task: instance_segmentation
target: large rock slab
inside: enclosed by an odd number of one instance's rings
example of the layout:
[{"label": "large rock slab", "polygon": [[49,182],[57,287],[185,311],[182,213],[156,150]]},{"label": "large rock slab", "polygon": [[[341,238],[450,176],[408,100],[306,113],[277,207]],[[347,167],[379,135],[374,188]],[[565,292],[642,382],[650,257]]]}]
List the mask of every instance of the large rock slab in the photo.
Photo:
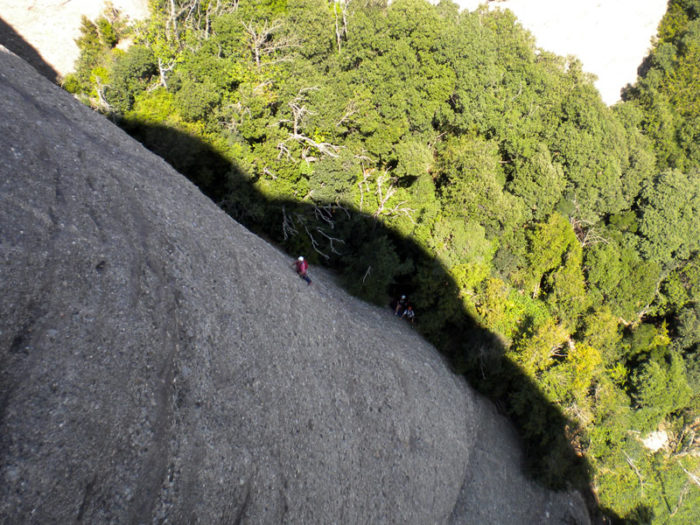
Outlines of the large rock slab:
[{"label": "large rock slab", "polygon": [[13,47],[12,42],[4,43],[3,38],[2,21],[9,26],[40,54],[42,59],[47,63],[62,77],[74,71],[74,65],[80,53],[76,40],[81,37],[81,20],[83,16],[93,21],[102,16],[109,5],[118,10],[122,16],[134,21],[146,19],[149,15],[149,0],[0,0],[0,44],[4,45],[26,60],[20,50]]},{"label": "large rock slab", "polygon": [[335,286],[331,275],[317,269],[310,287],[294,275],[289,258],[230,219],[177,172],[110,123],[43,78],[18,58],[0,49],[0,516],[5,523],[131,522],[216,523],[499,523],[588,522],[580,497],[548,492],[527,480],[520,471],[521,454],[510,426],[444,365],[437,352],[388,311],[362,303]]}]

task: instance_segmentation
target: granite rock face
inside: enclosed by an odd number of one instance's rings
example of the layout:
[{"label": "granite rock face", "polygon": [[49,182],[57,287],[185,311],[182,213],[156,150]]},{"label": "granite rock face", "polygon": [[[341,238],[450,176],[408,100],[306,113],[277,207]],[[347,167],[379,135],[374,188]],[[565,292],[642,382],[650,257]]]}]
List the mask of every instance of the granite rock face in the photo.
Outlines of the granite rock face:
[{"label": "granite rock face", "polygon": [[313,268],[314,284],[308,287],[290,268],[292,260],[229,218],[178,173],[110,123],[37,74],[31,67],[3,49],[0,54],[0,518],[6,523],[145,523],[166,521],[173,523],[586,523],[589,519],[580,496],[543,490],[521,475],[518,442],[507,422],[447,368],[435,350],[387,310],[362,303],[335,286],[331,275]]}]

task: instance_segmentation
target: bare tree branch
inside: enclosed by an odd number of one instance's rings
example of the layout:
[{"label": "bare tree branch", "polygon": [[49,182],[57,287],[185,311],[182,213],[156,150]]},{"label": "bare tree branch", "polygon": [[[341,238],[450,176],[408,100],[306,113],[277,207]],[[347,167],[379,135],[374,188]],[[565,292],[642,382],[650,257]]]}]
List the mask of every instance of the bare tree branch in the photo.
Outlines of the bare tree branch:
[{"label": "bare tree branch", "polygon": [[[338,51],[340,54],[342,40],[347,38],[347,8],[349,0],[335,0],[334,12],[335,16],[335,31]],[[340,14],[338,8],[338,7],[342,8]]]},{"label": "bare tree branch", "polygon": [[[304,103],[306,93],[318,89],[317,85],[300,89],[298,93],[293,100],[287,103],[292,112],[292,120],[288,119],[280,119],[277,124],[291,124],[291,131],[288,137],[279,143],[277,147],[280,151],[284,151],[288,158],[293,160],[289,149],[286,144],[290,141],[294,141],[311,147],[323,154],[337,159],[341,147],[325,142],[318,142],[305,135],[302,133],[303,121],[307,115],[313,114]],[[317,160],[316,158],[308,155],[308,151],[302,149],[302,158],[310,162]]]},{"label": "bare tree branch", "polygon": [[369,265],[364,275],[363,274],[362,283],[364,284],[367,277],[369,277],[370,274],[373,266]]},{"label": "bare tree branch", "polygon": [[669,515],[669,517],[673,517],[678,511],[681,507],[684,498],[687,494],[688,493],[690,488],[688,482],[686,482],[686,483],[683,487],[683,488],[679,494],[679,497],[675,508]]},{"label": "bare tree branch", "polygon": [[353,115],[357,113],[355,105],[355,101],[351,100],[346,107],[345,113],[343,115],[340,119],[335,125],[335,127],[339,127],[348,119]]},{"label": "bare tree branch", "polygon": [[687,475],[691,481],[699,487],[700,487],[700,478],[696,475],[690,472],[686,469],[684,467],[679,460],[679,465],[681,468]]},{"label": "bare tree branch", "polygon": [[290,151],[287,147],[285,143],[287,141],[282,141],[284,142],[280,142],[277,146],[277,149],[281,152],[279,153],[277,158],[279,159],[281,158],[283,153],[289,160],[295,161],[294,160]]},{"label": "bare tree branch", "polygon": [[[379,203],[377,210],[373,213],[373,217],[377,218],[382,213],[387,202],[394,194],[396,190],[393,185],[393,180],[389,175],[388,170],[385,170],[383,174],[378,177],[376,181],[377,186],[376,193],[378,197]],[[385,182],[389,182],[388,188],[384,191],[382,187]]]},{"label": "bare tree branch", "polygon": [[[417,224],[413,218],[415,210],[404,205],[406,201],[399,202],[390,207],[388,204],[390,199],[395,195],[396,191],[394,184],[396,179],[390,176],[389,172],[385,169],[374,181],[376,187],[374,194],[377,198],[377,208],[372,215],[375,219],[382,215],[390,217],[401,215],[406,216],[413,224]],[[363,211],[365,194],[371,194],[371,186],[372,178],[376,171],[376,168],[365,168],[363,163],[361,163],[363,179],[357,183],[360,193],[360,211]]]},{"label": "bare tree branch", "polygon": [[106,112],[111,112],[113,109],[109,103],[106,100],[104,96],[104,89],[110,86],[103,85],[99,76],[95,76],[96,86],[96,92],[98,99],[98,108]]},{"label": "bare tree branch", "polygon": [[414,225],[417,224],[413,218],[413,214],[415,213],[415,209],[401,206],[407,202],[405,201],[401,201],[392,208],[385,212],[385,215],[392,216],[403,215],[407,217]]},{"label": "bare tree branch", "polygon": [[592,222],[581,219],[578,219],[574,217],[570,217],[569,221],[573,228],[577,238],[583,248],[603,242],[602,243],[608,244],[609,240],[597,233],[593,226]]},{"label": "bare tree branch", "polygon": [[[256,24],[252,21],[247,23],[241,22],[248,35],[250,49],[257,67],[262,66],[262,58],[265,56],[270,56],[279,51],[298,46],[298,42],[290,36],[284,36],[277,39],[272,37],[282,26],[281,22],[275,21],[270,23],[266,20],[261,23]],[[276,62],[290,60],[287,58],[279,58],[271,62]]]},{"label": "bare tree branch", "polygon": [[160,85],[165,88],[168,89],[167,80],[167,73],[171,72],[176,64],[174,60],[169,61],[167,66],[163,64],[162,58],[158,57],[158,64],[160,81]]},{"label": "bare tree branch", "polygon": [[632,460],[627,453],[623,449],[623,454],[624,454],[628,463],[638,477],[640,485],[640,496],[643,500],[644,496],[644,481],[642,477],[640,472]]},{"label": "bare tree branch", "polygon": [[323,252],[319,249],[319,245],[318,243],[306,225],[304,225],[304,228],[312,243],[312,248],[323,257],[327,260],[330,259],[330,256]]},{"label": "bare tree branch", "polygon": [[283,205],[282,210],[283,218],[282,227],[283,235],[283,239],[286,240],[290,237],[297,234],[298,230],[294,226],[294,221],[286,214],[286,209]]},{"label": "bare tree branch", "polygon": [[360,192],[360,211],[363,211],[364,197],[365,192],[370,192],[369,181],[375,169],[373,168],[364,168],[364,165],[362,165],[363,180],[358,183],[358,185]]},{"label": "bare tree branch", "polygon": [[339,157],[338,152],[341,148],[340,146],[336,146],[332,144],[324,142],[317,142],[312,139],[301,134],[293,134],[286,140],[295,140],[299,142],[308,144],[319,151],[323,154],[335,158]]},{"label": "bare tree branch", "polygon": [[[339,250],[339,245],[346,244],[344,240],[327,232],[323,227],[307,223],[307,218],[300,214],[292,214],[288,213],[284,205],[282,208],[282,234],[285,241],[299,233],[298,225],[303,228],[310,240],[314,250],[327,260],[330,259],[330,255],[325,251],[324,246],[332,253],[338,255],[343,255]],[[331,204],[323,206],[315,206],[314,212],[315,218],[327,224],[331,229],[335,228],[333,217],[333,211],[335,206]]]},{"label": "bare tree branch", "polygon": [[338,255],[342,255],[341,253],[336,250],[333,243],[336,242],[340,244],[345,244],[344,240],[334,237],[330,236],[324,232],[324,231],[317,227],[316,231],[320,234],[327,239],[328,239],[329,243],[330,250],[334,253]]},{"label": "bare tree branch", "polygon": [[314,213],[316,217],[322,220],[331,226],[331,228],[334,228],[334,223],[332,219],[331,205],[327,205],[322,207],[314,206]]},{"label": "bare tree branch", "polygon": [[335,206],[339,209],[343,211],[346,215],[349,220],[351,217],[351,215],[348,209],[340,204],[339,201],[339,199],[336,199]]},{"label": "bare tree branch", "polygon": [[309,154],[310,148],[308,147],[303,147],[301,153],[301,158],[308,163],[314,162],[318,161],[318,158]]}]

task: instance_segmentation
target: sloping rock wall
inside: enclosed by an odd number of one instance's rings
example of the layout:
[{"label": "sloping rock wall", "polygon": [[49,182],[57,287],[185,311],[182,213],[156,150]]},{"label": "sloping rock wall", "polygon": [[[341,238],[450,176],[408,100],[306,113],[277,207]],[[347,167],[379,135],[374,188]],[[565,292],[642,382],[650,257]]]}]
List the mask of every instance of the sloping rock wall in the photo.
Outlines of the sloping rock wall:
[{"label": "sloping rock wall", "polygon": [[0,57],[0,516],[5,523],[129,522],[216,523],[501,523],[588,522],[584,507],[577,495],[549,493],[523,478],[516,439],[507,423],[445,366],[437,352],[388,311],[359,302],[335,286],[330,275],[315,268],[313,286],[308,286],[292,272],[290,259],[230,219],[178,173],[102,117],[90,111],[3,48]]}]

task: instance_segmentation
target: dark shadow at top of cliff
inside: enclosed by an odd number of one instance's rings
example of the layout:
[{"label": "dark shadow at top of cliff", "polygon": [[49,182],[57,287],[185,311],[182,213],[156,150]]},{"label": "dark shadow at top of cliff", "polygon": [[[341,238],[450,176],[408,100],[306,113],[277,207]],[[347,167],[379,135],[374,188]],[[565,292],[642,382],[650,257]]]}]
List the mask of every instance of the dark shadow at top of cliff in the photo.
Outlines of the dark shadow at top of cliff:
[{"label": "dark shadow at top of cliff", "polygon": [[386,305],[401,293],[408,296],[417,313],[416,329],[443,354],[454,372],[464,376],[473,387],[493,401],[501,412],[508,415],[518,429],[523,444],[526,472],[543,486],[555,490],[575,488],[585,495],[594,521],[602,521],[591,489],[590,465],[573,444],[577,443],[577,425],[548,400],[531,380],[505,356],[505,349],[497,336],[483,327],[464,307],[457,284],[442,264],[409,238],[402,237],[371,216],[333,203],[314,203],[269,199],[256,190],[251,179],[233,162],[224,158],[198,139],[170,128],[123,120],[120,125],[130,134],[188,178],[236,220],[252,231],[283,248],[291,256],[306,255],[312,265],[321,264],[335,269],[342,286],[353,295]]},{"label": "dark shadow at top of cliff", "polygon": [[47,63],[35,48],[30,44],[10,25],[0,16],[0,44],[4,46],[18,56],[26,61],[33,67],[43,76],[53,83],[58,83],[60,78],[59,74],[51,65]]}]

